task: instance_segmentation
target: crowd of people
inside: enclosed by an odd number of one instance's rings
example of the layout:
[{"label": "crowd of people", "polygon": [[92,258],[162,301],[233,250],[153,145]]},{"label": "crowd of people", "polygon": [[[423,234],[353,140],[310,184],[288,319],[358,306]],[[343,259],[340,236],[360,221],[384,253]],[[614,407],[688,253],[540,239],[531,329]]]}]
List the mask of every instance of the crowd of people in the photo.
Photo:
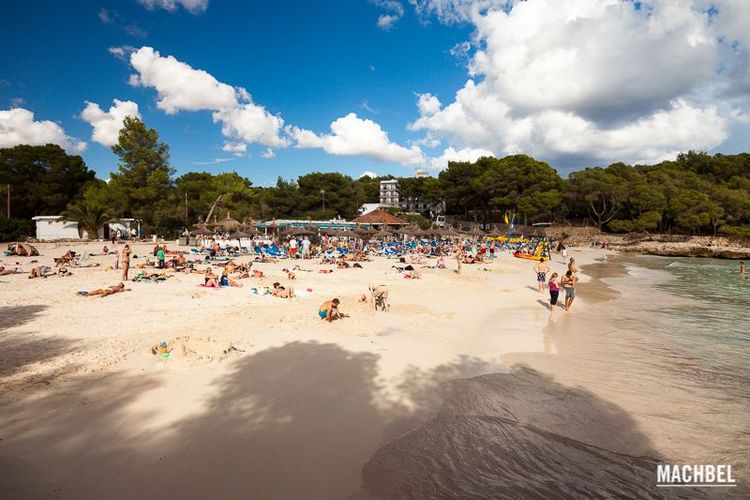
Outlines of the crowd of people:
[{"label": "crowd of people", "polygon": [[[323,235],[314,243],[308,236],[251,240],[250,245],[252,250],[239,246],[215,238],[207,239],[198,247],[189,251],[171,250],[164,244],[155,244],[150,255],[137,265],[137,274],[131,278],[132,259],[136,258],[129,243],[125,243],[120,250],[118,238],[112,240],[113,249],[105,245],[100,255],[112,256],[111,268],[120,273],[121,281],[115,285],[90,291],[79,291],[79,295],[105,297],[131,290],[123,283],[148,281],[161,282],[178,273],[201,275],[202,281],[197,286],[208,288],[242,288],[244,280],[262,279],[266,277],[262,270],[253,268],[255,263],[275,262],[282,259],[299,262],[291,268],[281,269],[289,283],[297,278],[295,272],[314,272],[314,269],[303,269],[300,264],[304,261],[317,260],[320,267],[317,272],[327,274],[339,270],[360,269],[375,256],[386,256],[399,260],[392,268],[408,279],[421,279],[420,268],[447,269],[446,257],[452,257],[456,261],[455,273],[460,275],[464,265],[489,263],[498,258],[501,253],[529,253],[538,247],[539,242],[521,240],[513,242],[464,238],[436,239],[404,238],[390,237],[366,240],[360,237],[339,238]],[[569,261],[567,270],[561,276],[556,272],[550,274],[549,260],[542,257],[534,267],[539,292],[549,291],[549,306],[551,311],[557,306],[560,293],[564,292],[563,309],[570,310],[575,298],[578,269],[573,258]],[[97,266],[101,264],[87,262],[86,257],[69,250],[61,256],[54,259],[55,269],[45,266],[33,266],[28,273],[29,279],[71,275],[71,268]],[[330,322],[347,316],[340,312],[340,300],[335,298],[322,303],[318,310],[320,318]],[[297,297],[291,284],[274,281],[272,287],[263,287],[265,292],[274,297],[289,299]],[[363,293],[362,298],[377,303],[387,302],[387,287],[383,285],[370,285],[370,299]],[[0,266],[0,276],[24,272],[20,267],[8,268]],[[566,256],[567,250],[561,242],[553,247],[556,252]]]}]

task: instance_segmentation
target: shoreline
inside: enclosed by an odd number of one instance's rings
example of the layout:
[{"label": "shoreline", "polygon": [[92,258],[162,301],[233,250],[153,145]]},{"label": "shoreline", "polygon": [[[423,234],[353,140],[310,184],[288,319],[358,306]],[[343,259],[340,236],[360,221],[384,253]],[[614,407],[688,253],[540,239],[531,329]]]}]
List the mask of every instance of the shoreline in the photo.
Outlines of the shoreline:
[{"label": "shoreline", "polygon": [[[620,290],[601,280],[597,259],[605,258],[604,268],[612,269],[612,254],[596,249],[570,249],[582,270],[581,292],[571,313],[546,309],[547,294],[536,293],[531,263],[505,254],[490,265],[465,266],[461,277],[450,270],[424,269],[421,280],[407,280],[391,268],[395,261],[379,259],[363,264],[365,269],[336,270],[331,274],[297,272],[296,289],[313,291],[292,301],[250,295],[248,287],[284,279],[281,269],[289,262],[257,265],[268,275],[260,282],[248,281],[239,289],[205,290],[195,287],[195,275],[181,275],[161,283],[132,283],[134,291],[102,299],[76,297],[74,290],[115,280],[115,272],[103,266],[75,271],[72,277],[28,281],[24,275],[0,280],[3,316],[0,320],[0,340],[7,355],[0,365],[0,387],[4,388],[0,413],[0,485],[22,495],[61,489],[63,499],[90,494],[132,496],[168,493],[188,498],[204,496],[296,496],[309,495],[339,498],[360,494],[362,468],[381,450],[434,420],[453,401],[458,387],[512,374],[523,363],[528,385],[563,394],[577,386],[592,419],[614,403],[625,422],[639,407],[615,398],[604,382],[616,383],[610,361],[623,354],[617,350],[593,351],[587,346],[610,324],[597,313],[602,307],[618,307]],[[391,313],[376,313],[356,300],[368,283],[387,283],[392,304]],[[317,303],[336,294],[352,317],[329,325],[314,318]],[[168,360],[157,360],[148,349],[162,339],[174,340],[178,348]],[[607,448],[626,453],[654,450],[649,432],[639,433],[640,450],[610,442]],[[556,272],[564,268],[556,254],[550,265]],[[221,474],[225,481],[215,486],[211,474]],[[581,326],[596,326],[589,334],[580,335]],[[50,259],[59,248],[51,247],[42,258]],[[304,268],[327,267],[299,260]],[[144,244],[133,253],[143,256],[149,245]],[[535,412],[545,416],[550,406]]]}]

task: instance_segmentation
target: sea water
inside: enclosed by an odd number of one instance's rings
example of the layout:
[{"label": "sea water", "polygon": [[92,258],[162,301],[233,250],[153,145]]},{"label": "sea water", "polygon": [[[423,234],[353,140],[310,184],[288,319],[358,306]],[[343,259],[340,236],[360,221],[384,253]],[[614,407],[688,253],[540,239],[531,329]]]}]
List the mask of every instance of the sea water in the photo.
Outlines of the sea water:
[{"label": "sea water", "polygon": [[[516,367],[512,373],[489,374],[450,382],[442,408],[433,420],[387,444],[376,453],[362,471],[366,493],[373,497],[526,498],[698,496],[741,497],[750,491],[750,281],[739,275],[737,262],[711,259],[623,256],[585,269],[596,277],[595,283],[580,288],[581,303],[573,314],[556,310],[544,332],[545,344],[554,343],[556,348],[528,359],[531,366]],[[663,491],[655,487],[655,465],[663,463],[733,464],[740,488],[730,489]]]}]

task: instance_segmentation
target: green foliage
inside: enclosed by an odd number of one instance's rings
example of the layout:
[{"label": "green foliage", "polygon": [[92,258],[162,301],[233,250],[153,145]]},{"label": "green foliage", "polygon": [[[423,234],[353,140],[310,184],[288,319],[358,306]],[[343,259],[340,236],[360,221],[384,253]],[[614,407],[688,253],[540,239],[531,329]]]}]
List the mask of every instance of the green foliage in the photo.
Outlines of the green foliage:
[{"label": "green foliage", "polygon": [[0,198],[3,202],[2,211],[6,210],[7,184],[11,186],[11,218],[27,219],[37,215],[57,215],[71,202],[81,198],[84,185],[95,180],[95,173],[89,170],[81,157],[69,155],[57,145],[49,144],[44,146],[19,145],[12,148],[0,149]]},{"label": "green foliage", "polygon": [[140,119],[133,117],[126,117],[119,135],[119,142],[111,149],[120,159],[117,173],[112,174],[108,189],[109,201],[111,207],[122,215],[142,219],[147,226],[164,229],[173,228],[180,223],[178,203],[172,177],[174,171],[169,164],[169,147],[159,139],[158,132],[154,129],[148,129]]},{"label": "green foliage", "polygon": [[402,213],[395,214],[402,219],[408,222],[413,224],[417,224],[420,228],[424,230],[429,229],[432,225],[432,221],[420,214]]},{"label": "green foliage", "polygon": [[95,187],[87,190],[83,199],[74,204],[70,204],[66,210],[61,213],[63,220],[77,223],[79,235],[82,237],[85,231],[89,239],[93,239],[97,237],[98,230],[108,223],[116,220],[106,203],[101,200],[99,188]]},{"label": "green foliage", "polygon": [[4,215],[0,213],[0,242],[4,242],[18,240],[22,239],[27,236],[30,236],[34,234],[34,222],[30,219],[8,218]]}]

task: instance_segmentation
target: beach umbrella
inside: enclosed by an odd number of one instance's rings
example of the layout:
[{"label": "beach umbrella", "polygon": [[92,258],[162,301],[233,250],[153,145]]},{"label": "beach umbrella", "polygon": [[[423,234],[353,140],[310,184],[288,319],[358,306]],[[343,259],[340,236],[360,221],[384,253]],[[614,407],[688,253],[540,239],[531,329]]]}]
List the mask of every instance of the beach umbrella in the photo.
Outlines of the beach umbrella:
[{"label": "beach umbrella", "polygon": [[230,237],[234,239],[248,238],[252,238],[255,234],[256,233],[248,233],[241,230],[237,230],[230,234]]},{"label": "beach umbrella", "polygon": [[240,222],[230,217],[229,212],[226,218],[219,222],[217,226],[221,226],[224,230],[228,231],[232,231],[236,230],[241,226]]},{"label": "beach umbrella", "polygon": [[387,225],[384,225],[381,229],[372,235],[374,238],[378,238],[391,237],[395,235],[395,233],[387,228]]},{"label": "beach umbrella", "polygon": [[502,236],[506,233],[501,232],[497,227],[498,226],[493,226],[492,229],[488,235],[488,236],[493,237],[497,237]]},{"label": "beach umbrella", "polygon": [[485,232],[480,229],[478,225],[476,225],[466,233],[476,238],[484,237],[485,236]]},{"label": "beach umbrella", "polygon": [[441,231],[441,236],[452,237],[457,237],[461,236],[461,233],[457,232],[452,226],[448,226],[448,227],[442,230]]}]

